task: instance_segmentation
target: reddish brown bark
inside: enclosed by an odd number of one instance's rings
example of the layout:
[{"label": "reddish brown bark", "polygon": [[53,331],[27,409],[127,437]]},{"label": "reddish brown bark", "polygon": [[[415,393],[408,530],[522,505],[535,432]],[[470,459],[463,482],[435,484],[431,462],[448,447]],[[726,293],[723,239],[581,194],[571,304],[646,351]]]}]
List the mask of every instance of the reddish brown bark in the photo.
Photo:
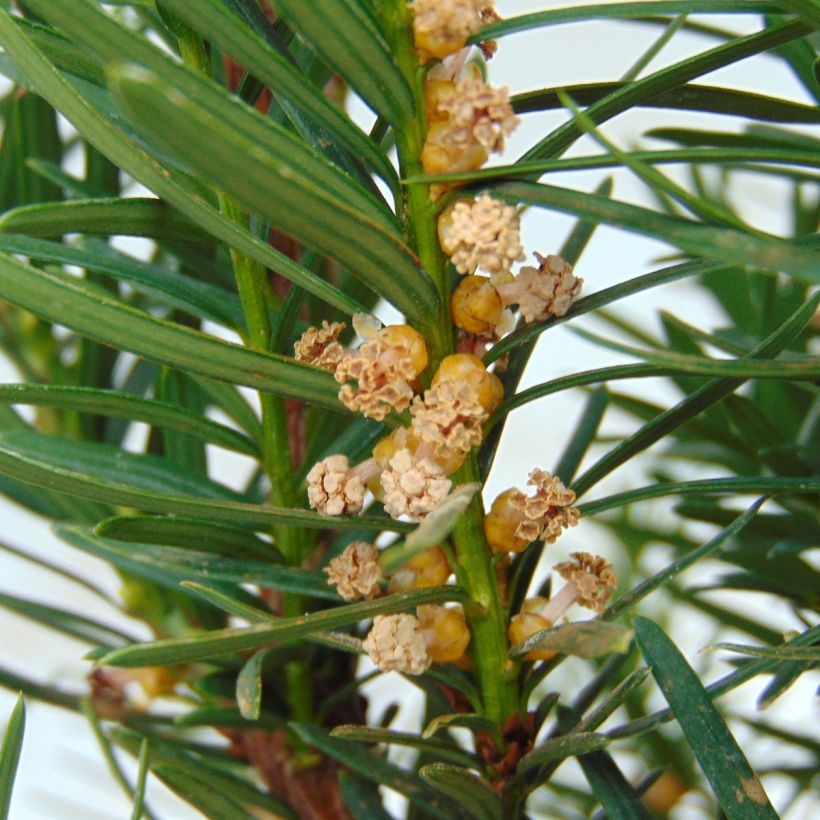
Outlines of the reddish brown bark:
[{"label": "reddish brown bark", "polygon": [[518,715],[512,715],[506,720],[502,728],[502,737],[504,745],[503,753],[488,733],[480,732],[476,734],[476,751],[481,759],[491,767],[500,777],[493,784],[498,789],[502,788],[507,778],[514,774],[519,760],[533,748],[535,729],[535,712],[529,712],[523,719]]},{"label": "reddish brown bark", "polygon": [[319,765],[302,770],[294,766],[286,731],[265,732],[257,729],[239,734],[234,740],[234,748],[254,766],[271,792],[287,801],[294,809],[302,820],[353,820],[344,805],[338,783],[338,764],[325,758]]}]

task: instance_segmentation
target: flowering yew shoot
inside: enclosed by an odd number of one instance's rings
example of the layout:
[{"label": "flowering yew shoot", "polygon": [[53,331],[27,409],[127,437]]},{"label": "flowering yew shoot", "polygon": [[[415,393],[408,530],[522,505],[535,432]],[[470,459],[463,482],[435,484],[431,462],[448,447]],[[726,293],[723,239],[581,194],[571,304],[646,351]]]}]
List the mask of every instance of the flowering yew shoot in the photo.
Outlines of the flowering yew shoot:
[{"label": "flowering yew shoot", "polygon": [[[207,818],[545,820],[581,817],[820,817],[811,788],[817,744],[800,733],[806,680],[816,662],[818,443],[817,145],[816,2],[781,0],[566,4],[441,0],[5,0],[0,6],[0,359],[0,632],[4,637],[0,695],[0,818],[52,816],[37,789],[10,790],[18,761],[50,760],[51,709],[75,711],[88,723],[87,744],[70,737],[91,771],[87,794],[55,767],[50,789],[76,814],[175,819],[196,812]],[[103,757],[130,806],[104,805]],[[72,641],[34,645],[49,630]]]}]

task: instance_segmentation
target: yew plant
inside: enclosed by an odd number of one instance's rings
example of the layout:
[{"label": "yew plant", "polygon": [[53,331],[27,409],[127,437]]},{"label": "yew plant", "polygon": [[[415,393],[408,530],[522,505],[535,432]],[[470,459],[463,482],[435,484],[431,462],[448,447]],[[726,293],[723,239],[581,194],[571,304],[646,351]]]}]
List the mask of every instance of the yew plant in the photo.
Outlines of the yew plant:
[{"label": "yew plant", "polygon": [[[630,818],[666,815],[682,797],[711,817],[762,818],[807,805],[819,749],[805,728],[762,713],[818,662],[818,575],[805,553],[818,546],[817,294],[818,142],[807,134],[819,111],[805,102],[714,86],[703,75],[765,53],[794,72],[808,100],[820,97],[811,33],[820,23],[814,0],[616,3],[557,8],[503,19],[490,0],[4,0],[0,5],[0,69],[13,84],[0,103],[0,349],[21,378],[0,386],[0,489],[9,501],[51,521],[66,550],[51,561],[28,538],[3,527],[3,561],[29,560],[96,595],[117,623],[17,588],[0,594],[3,608],[86,644],[83,681],[44,681],[19,657],[2,657],[0,685],[19,693],[0,754],[0,817],[9,811],[27,704],[38,701],[83,713],[136,817],[160,817],[151,800],[165,786],[207,817]],[[519,32],[605,19],[654,31],[652,48],[603,82],[550,87],[550,76],[525,78],[512,91],[493,82],[493,54],[514,47]],[[572,389],[586,402],[569,438],[533,440],[515,487],[482,494],[513,410]],[[603,288],[583,254],[601,224],[665,243],[653,269]],[[581,371],[557,349],[562,375],[521,381],[537,342],[586,315],[603,333],[578,332],[626,362]],[[652,327],[629,318],[630,296],[682,280],[724,317],[716,328],[696,326],[665,310]],[[766,181],[788,210],[789,231],[750,225],[730,189],[739,174]],[[651,149],[616,144],[605,124],[638,108],[663,109],[667,125],[649,132]],[[643,184],[654,207],[620,200],[610,178],[578,190],[567,186],[562,171],[623,169]],[[561,212],[576,220],[568,234],[531,248],[520,232],[525,208]],[[376,679],[423,694],[423,708],[398,728],[395,704],[380,712],[367,703]],[[504,145],[529,114],[560,111],[561,121],[514,161]],[[110,564],[121,580],[116,594],[71,564],[78,550]],[[582,552],[561,547],[579,520],[620,555],[616,570],[590,539]],[[676,36],[695,31],[703,49],[656,70],[654,59]],[[669,633],[688,620],[704,625],[701,643],[680,650]],[[244,487],[231,489],[222,450],[248,466]],[[735,738],[776,744],[785,757],[766,761]],[[112,236],[148,239],[143,257],[116,248]],[[751,681],[759,712],[741,712],[736,689]],[[372,112],[369,133],[347,114],[354,97]],[[698,128],[678,124],[680,112],[718,113]],[[751,33],[735,35],[713,13],[734,14]],[[647,378],[665,386],[657,403],[635,388]],[[699,560],[712,572],[684,575]]]}]

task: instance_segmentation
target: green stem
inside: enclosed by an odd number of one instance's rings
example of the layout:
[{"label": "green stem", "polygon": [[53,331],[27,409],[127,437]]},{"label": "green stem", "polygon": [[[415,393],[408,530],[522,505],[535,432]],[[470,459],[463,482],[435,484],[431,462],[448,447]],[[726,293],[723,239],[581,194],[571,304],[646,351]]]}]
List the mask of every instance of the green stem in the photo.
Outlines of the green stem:
[{"label": "green stem", "polygon": [[[415,250],[423,267],[431,277],[441,296],[439,313],[429,327],[422,328],[427,338],[430,360],[430,373],[435,372],[442,358],[453,351],[453,330],[449,314],[449,278],[447,261],[438,243],[436,224],[436,209],[430,199],[428,186],[403,186],[399,212],[407,231],[409,244]],[[385,9],[386,25],[394,40],[394,52],[400,67],[413,91],[415,102],[415,115],[412,120],[394,129],[401,176],[403,178],[422,173],[421,156],[425,135],[424,85],[426,72],[418,63],[413,47],[411,29],[411,12],[406,4],[398,2]]]},{"label": "green stem", "polygon": [[[270,502],[279,507],[295,507],[297,502],[285,403],[281,397],[260,392],[264,468],[271,482]],[[232,249],[231,256],[241,303],[246,321],[249,347],[266,352],[270,350],[272,331],[266,294],[269,288],[267,271],[261,264]],[[302,722],[311,722],[313,714],[309,668],[304,660],[293,660],[286,666],[287,696],[293,719]],[[289,564],[299,566],[303,559],[303,542],[299,530],[293,526],[278,525],[273,528],[274,542]],[[301,595],[282,593],[283,617],[293,617],[303,614],[306,607]],[[220,194],[220,203],[223,214],[247,228],[247,217],[226,195]]]},{"label": "green stem", "polygon": [[[491,551],[485,537],[483,523],[485,513],[480,493],[457,523],[453,535],[457,557],[471,600],[480,606],[469,608],[468,616],[472,637],[472,656],[475,673],[481,694],[484,715],[500,725],[509,717],[519,711],[518,679],[518,664],[509,659],[506,610],[501,600],[499,586]],[[471,454],[454,478],[456,485],[481,481],[475,454]]]},{"label": "green stem", "polygon": [[[295,507],[297,499],[285,404],[281,397],[259,392],[263,433],[263,466],[271,482],[270,502],[279,507]],[[272,344],[273,330],[270,319],[271,294],[267,270],[263,265],[232,248],[230,254],[247,330],[246,344],[253,349],[269,353]],[[310,671],[305,660],[294,660],[287,664],[285,671],[287,697],[293,719],[300,722],[313,722],[313,709]],[[186,64],[210,75],[210,61],[202,39],[181,23],[177,30],[181,54]],[[300,531],[292,526],[278,525],[273,528],[274,542],[289,564],[299,566],[304,558],[304,546]],[[226,194],[218,192],[220,208],[225,216],[245,228],[249,227],[247,214]],[[301,595],[282,593],[283,617],[297,616],[305,612],[305,603]]]},{"label": "green stem", "polygon": [[[478,495],[456,525],[453,535],[460,571],[471,597],[480,606],[469,608],[467,615],[471,631],[472,658],[481,693],[484,715],[499,724],[519,710],[516,665],[509,660],[506,615],[501,599],[492,554],[486,541],[483,526],[484,512],[482,499]],[[415,185],[404,188],[401,215],[406,226],[409,241],[441,294],[441,306],[436,326],[426,330],[430,359],[430,373],[436,372],[441,359],[455,351],[453,328],[449,312],[450,288],[449,265],[438,243],[435,206],[430,199],[428,186]],[[412,41],[412,19],[409,7],[403,2],[383,4],[384,18],[399,66],[413,89],[416,106],[414,119],[395,129],[401,176],[405,177],[422,172],[421,157],[425,133],[424,85],[426,72],[418,63]],[[474,453],[453,477],[455,486],[481,480]]]}]

